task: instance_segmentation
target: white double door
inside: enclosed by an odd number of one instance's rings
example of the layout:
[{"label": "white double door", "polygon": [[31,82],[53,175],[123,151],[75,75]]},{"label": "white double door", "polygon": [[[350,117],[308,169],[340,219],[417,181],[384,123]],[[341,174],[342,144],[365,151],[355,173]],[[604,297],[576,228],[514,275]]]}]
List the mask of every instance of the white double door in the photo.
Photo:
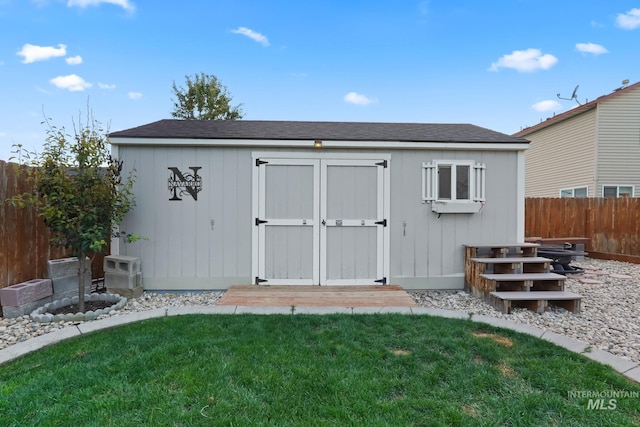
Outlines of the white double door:
[{"label": "white double door", "polygon": [[384,159],[361,160],[354,159],[255,158],[256,168],[254,175],[254,232],[253,239],[255,284],[337,285],[368,284],[386,284],[388,253],[388,203],[386,199],[388,183],[388,161]]}]

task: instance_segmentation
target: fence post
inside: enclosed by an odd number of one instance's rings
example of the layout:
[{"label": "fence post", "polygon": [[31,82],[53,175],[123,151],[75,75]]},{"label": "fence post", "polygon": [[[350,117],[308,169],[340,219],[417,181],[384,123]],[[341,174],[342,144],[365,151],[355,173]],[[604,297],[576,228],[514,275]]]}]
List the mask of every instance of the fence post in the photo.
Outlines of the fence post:
[{"label": "fence post", "polygon": [[593,223],[592,210],[589,206],[585,210],[585,237],[589,238],[589,240],[586,244],[585,250],[588,251],[593,250],[592,242],[593,236]]}]

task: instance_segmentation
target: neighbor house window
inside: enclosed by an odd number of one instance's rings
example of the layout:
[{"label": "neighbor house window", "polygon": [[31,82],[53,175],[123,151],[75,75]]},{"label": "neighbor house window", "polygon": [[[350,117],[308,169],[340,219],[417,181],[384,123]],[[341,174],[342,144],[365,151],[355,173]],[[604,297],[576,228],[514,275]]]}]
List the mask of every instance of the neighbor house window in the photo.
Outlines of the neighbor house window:
[{"label": "neighbor house window", "polygon": [[634,186],[630,185],[603,185],[603,197],[634,197]]},{"label": "neighbor house window", "polygon": [[563,198],[584,198],[588,197],[588,187],[578,187],[574,188],[560,189],[560,197]]},{"label": "neighbor house window", "polygon": [[485,165],[481,164],[477,164],[472,161],[451,161],[440,160],[430,163],[423,163],[423,202],[440,202],[458,203],[485,202]]}]

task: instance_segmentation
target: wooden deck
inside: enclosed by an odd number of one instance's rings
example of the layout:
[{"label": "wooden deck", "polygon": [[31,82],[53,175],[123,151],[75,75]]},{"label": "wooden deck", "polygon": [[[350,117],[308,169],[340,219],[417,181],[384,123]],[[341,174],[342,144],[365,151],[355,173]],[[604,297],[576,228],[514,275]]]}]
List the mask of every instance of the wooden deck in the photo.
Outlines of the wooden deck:
[{"label": "wooden deck", "polygon": [[229,288],[218,301],[216,305],[290,307],[290,306],[303,307],[413,307],[417,306],[413,299],[399,286],[390,285],[384,286],[276,286],[234,285]]}]

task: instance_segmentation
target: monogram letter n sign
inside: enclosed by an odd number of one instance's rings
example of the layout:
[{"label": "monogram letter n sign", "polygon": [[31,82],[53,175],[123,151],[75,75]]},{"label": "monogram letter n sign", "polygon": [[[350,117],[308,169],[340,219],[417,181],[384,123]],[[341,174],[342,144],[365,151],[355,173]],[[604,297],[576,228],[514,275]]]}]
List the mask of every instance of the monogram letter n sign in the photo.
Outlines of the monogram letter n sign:
[{"label": "monogram letter n sign", "polygon": [[202,178],[198,175],[198,171],[202,167],[189,167],[192,173],[184,172],[186,173],[181,172],[177,167],[168,167],[171,172],[168,181],[168,187],[169,191],[172,196],[169,200],[172,201],[180,201],[182,200],[181,196],[190,195],[193,199],[197,201],[197,195],[202,189]]}]

